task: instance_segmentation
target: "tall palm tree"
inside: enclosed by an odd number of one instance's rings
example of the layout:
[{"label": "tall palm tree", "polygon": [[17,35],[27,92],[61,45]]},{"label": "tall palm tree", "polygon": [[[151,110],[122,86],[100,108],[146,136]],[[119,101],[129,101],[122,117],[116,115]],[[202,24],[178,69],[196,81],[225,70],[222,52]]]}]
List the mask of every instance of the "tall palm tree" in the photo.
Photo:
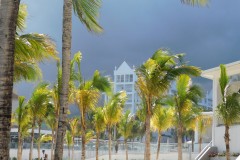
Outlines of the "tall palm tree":
[{"label": "tall palm tree", "polygon": [[230,160],[230,143],[229,145],[230,140],[230,136],[229,131],[230,127],[236,120],[240,118],[240,97],[239,92],[240,91],[236,92],[231,91],[229,78],[227,75],[226,68],[224,65],[220,65],[221,73],[219,80],[220,89],[221,95],[221,103],[217,106],[216,113],[220,120],[222,120],[225,127],[225,132],[224,136],[226,148],[226,160]]},{"label": "tall palm tree", "polygon": [[68,95],[68,88],[69,90],[68,84],[70,77],[70,63],[71,47],[72,25],[72,9],[77,16],[80,20],[86,27],[89,31],[97,33],[100,33],[102,30],[101,26],[98,23],[96,19],[98,18],[99,14],[99,9],[101,4],[101,0],[64,0],[63,9],[63,23],[62,46],[62,86],[60,92],[61,92],[60,97],[60,114],[58,126],[57,139],[55,151],[55,159],[57,160],[62,159],[63,153],[63,138],[65,134],[66,128],[66,112],[68,109],[67,97]]},{"label": "tall palm tree", "polygon": [[72,135],[68,129],[66,132],[65,139],[68,149],[68,160],[70,160],[71,155],[69,154],[71,154],[70,151],[70,147],[73,147],[73,139]]},{"label": "tall palm tree", "polygon": [[0,122],[0,145],[1,143],[0,152],[0,159],[5,160],[9,160],[9,150],[10,134],[12,107],[12,100],[13,80],[14,56],[15,42],[14,44],[15,38],[16,28],[18,12],[20,0],[13,1],[5,0],[0,0],[0,19],[1,23],[0,30],[0,65],[0,111],[1,115]]},{"label": "tall palm tree", "polygon": [[98,154],[99,144],[99,140],[101,132],[103,132],[105,130],[106,126],[104,122],[104,118],[103,109],[102,107],[97,107],[94,111],[93,123],[95,128],[96,136],[96,160],[98,160],[99,156]]},{"label": "tall palm tree", "polygon": [[208,127],[209,127],[212,122],[212,118],[209,116],[204,115],[200,115],[197,119],[197,128],[199,139],[198,137],[199,149],[199,153],[201,152],[202,148],[202,144],[203,134],[206,132],[207,128]]},{"label": "tall palm tree", "polygon": [[134,119],[133,115],[131,115],[129,110],[127,110],[123,116],[121,118],[119,124],[119,128],[118,128],[120,133],[124,138],[125,149],[126,153],[126,160],[128,160],[128,149],[127,140],[131,134],[132,129],[134,124],[133,117]]},{"label": "tall palm tree", "polygon": [[40,83],[34,90],[28,103],[29,114],[31,117],[31,129],[32,127],[31,136],[31,144],[29,154],[29,160],[32,160],[33,156],[32,149],[33,151],[34,133],[34,129],[38,118],[40,118],[45,117],[47,109],[47,107],[51,98],[50,96],[50,92],[48,89],[48,84],[46,83]]},{"label": "tall palm tree", "polygon": [[151,125],[153,129],[154,130],[158,132],[158,143],[156,159],[157,160],[159,159],[160,147],[161,140],[161,136],[162,132],[166,131],[168,129],[173,125],[172,118],[174,114],[172,108],[164,108],[163,106],[159,105],[154,109],[153,117],[152,115],[151,121]]},{"label": "tall palm tree", "polygon": [[182,74],[187,74],[197,76],[200,74],[200,69],[196,67],[192,66],[188,66],[183,63],[178,62],[182,62],[183,54],[170,55],[169,51],[160,49],[155,52],[153,56],[149,59],[141,66],[137,69],[137,73],[138,79],[136,83],[137,88],[140,96],[144,104],[146,111],[145,110],[146,116],[145,122],[146,126],[146,131],[145,152],[146,160],[151,160],[150,153],[150,120],[156,99],[163,97],[170,86],[171,81],[175,79],[178,76]]},{"label": "tall palm tree", "polygon": [[102,77],[98,71],[95,71],[95,72],[91,80],[86,81],[81,83],[79,87],[76,91],[75,98],[76,104],[77,104],[81,114],[81,124],[82,144],[82,157],[81,155],[82,160],[85,160],[85,151],[86,129],[87,131],[86,124],[86,114],[91,110],[93,110],[97,103],[99,99],[100,95],[100,91],[104,92],[104,91],[108,93],[110,89],[110,84],[107,78],[106,77]]},{"label": "tall palm tree", "polygon": [[55,136],[56,132],[55,132],[57,127],[57,123],[56,120],[57,122],[55,109],[54,107],[49,113],[48,111],[48,115],[45,120],[46,124],[51,130],[52,133],[51,134],[52,139],[51,140],[51,160],[53,160],[54,156],[53,158],[54,154],[54,147],[55,143],[54,145],[55,140]]},{"label": "tall palm tree", "polygon": [[122,109],[125,103],[127,96],[126,97],[126,92],[121,91],[113,95],[109,102],[104,106],[103,110],[104,116],[104,120],[107,127],[108,135],[108,142],[109,156],[109,160],[111,160],[111,152],[112,148],[111,141],[111,130],[113,126],[117,124],[120,120],[120,118],[122,114]]},{"label": "tall palm tree", "polygon": [[22,146],[24,137],[27,135],[27,132],[30,127],[29,125],[30,117],[29,118],[28,113],[27,106],[25,102],[25,97],[21,96],[19,96],[18,99],[19,103],[18,107],[13,115],[12,120],[13,118],[13,122],[17,124],[18,128],[18,144],[17,159],[21,160],[22,158]]},{"label": "tall palm tree", "polygon": [[73,146],[72,149],[72,158],[70,159],[74,160],[74,141],[75,143],[74,139],[75,137],[78,133],[76,132],[78,132],[79,122],[79,118],[76,117],[71,119],[70,118],[69,123],[70,132],[72,139]]},{"label": "tall palm tree", "polygon": [[173,104],[170,104],[175,107],[174,116],[174,122],[176,126],[177,130],[178,144],[178,160],[182,160],[182,140],[183,132],[185,128],[194,128],[190,126],[195,125],[197,121],[196,120],[199,114],[199,108],[194,107],[196,106],[196,105],[202,97],[203,93],[200,87],[196,85],[191,85],[191,79],[189,76],[182,74],[184,75],[179,76],[176,83],[177,88],[176,92],[173,96]]}]

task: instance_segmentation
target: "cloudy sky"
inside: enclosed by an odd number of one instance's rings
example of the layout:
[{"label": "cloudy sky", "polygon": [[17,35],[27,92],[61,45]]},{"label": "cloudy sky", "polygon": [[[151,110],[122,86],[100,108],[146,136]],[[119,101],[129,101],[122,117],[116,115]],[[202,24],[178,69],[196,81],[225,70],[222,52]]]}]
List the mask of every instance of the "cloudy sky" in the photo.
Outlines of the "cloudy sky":
[{"label": "cloudy sky", "polygon": [[[211,0],[208,7],[193,7],[181,4],[180,0],[103,0],[102,7],[100,13],[100,23],[104,29],[103,33],[99,35],[93,34],[88,32],[75,16],[73,16],[72,54],[80,50],[83,54],[82,67],[84,77],[90,77],[96,68],[105,74],[113,74],[114,67],[120,65],[124,60],[131,65],[138,66],[152,55],[158,48],[168,48],[174,53],[186,53],[186,59],[191,65],[195,65],[205,69],[215,67],[222,63],[229,63],[235,61],[240,60],[240,12],[239,8],[240,4],[240,0]],[[28,10],[29,14],[26,32],[35,32],[48,34],[53,38],[57,45],[58,50],[61,55],[62,9],[62,1],[56,0],[23,0],[22,2],[28,5]],[[50,81],[54,81],[56,77],[56,66],[54,62],[46,62],[42,67],[44,74],[44,80]],[[15,88],[19,94],[29,96],[32,88],[34,84],[18,83]],[[197,80],[208,87],[210,86],[210,81],[202,80]]]}]

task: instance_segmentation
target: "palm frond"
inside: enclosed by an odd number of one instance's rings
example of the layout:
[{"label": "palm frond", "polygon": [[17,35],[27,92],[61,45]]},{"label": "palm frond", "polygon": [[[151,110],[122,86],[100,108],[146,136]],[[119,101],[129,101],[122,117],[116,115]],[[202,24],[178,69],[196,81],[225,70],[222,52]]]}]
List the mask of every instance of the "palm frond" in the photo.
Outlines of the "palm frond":
[{"label": "palm frond", "polygon": [[182,3],[193,6],[200,6],[204,7],[208,5],[210,0],[181,0]]},{"label": "palm frond", "polygon": [[73,9],[76,16],[77,15],[80,20],[86,27],[89,31],[92,31],[98,33],[102,32],[103,29],[102,28],[98,23],[97,20],[99,16],[99,10],[101,6],[101,0],[72,0],[73,5]]},{"label": "palm frond", "polygon": [[27,12],[27,5],[25,4],[20,4],[19,9],[17,21],[17,31],[21,31],[21,32],[25,29],[26,25],[25,27],[26,22]]}]

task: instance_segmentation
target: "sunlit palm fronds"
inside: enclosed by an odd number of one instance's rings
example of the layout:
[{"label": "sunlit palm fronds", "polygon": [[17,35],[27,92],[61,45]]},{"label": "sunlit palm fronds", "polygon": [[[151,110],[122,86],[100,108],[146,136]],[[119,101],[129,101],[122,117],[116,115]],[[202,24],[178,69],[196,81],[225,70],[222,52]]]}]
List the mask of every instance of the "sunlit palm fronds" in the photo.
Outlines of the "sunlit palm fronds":
[{"label": "sunlit palm fronds", "polygon": [[98,33],[102,32],[103,29],[102,28],[98,23],[97,20],[99,17],[99,10],[101,6],[101,0],[72,0],[73,5],[73,9],[75,14],[86,27],[89,31],[92,31]]}]

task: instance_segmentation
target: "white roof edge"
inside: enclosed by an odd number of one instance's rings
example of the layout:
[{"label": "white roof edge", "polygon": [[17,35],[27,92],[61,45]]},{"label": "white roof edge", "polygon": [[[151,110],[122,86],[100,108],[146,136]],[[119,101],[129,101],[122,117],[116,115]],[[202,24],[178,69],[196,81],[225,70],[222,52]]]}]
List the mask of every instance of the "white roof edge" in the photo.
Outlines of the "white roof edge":
[{"label": "white roof edge", "polygon": [[[220,70],[220,69],[219,65],[218,67],[216,67],[209,69],[203,71],[201,75],[201,77],[203,77],[209,79],[213,79],[214,75],[213,77],[212,72],[214,72]],[[236,61],[231,63],[225,64],[225,65],[227,68],[235,65],[240,64],[240,61]]]}]

